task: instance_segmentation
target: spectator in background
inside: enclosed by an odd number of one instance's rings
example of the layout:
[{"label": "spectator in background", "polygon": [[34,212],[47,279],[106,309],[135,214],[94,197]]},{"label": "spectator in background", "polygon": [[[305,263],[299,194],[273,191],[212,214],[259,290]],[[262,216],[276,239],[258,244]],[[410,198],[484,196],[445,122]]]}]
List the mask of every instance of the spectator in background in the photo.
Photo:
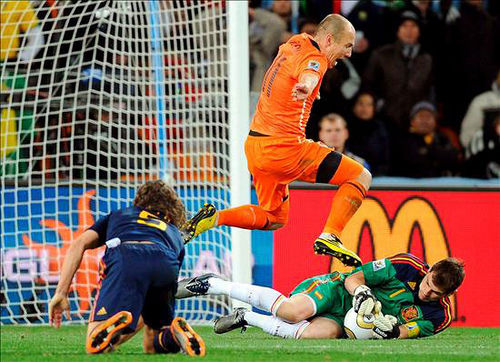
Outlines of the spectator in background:
[{"label": "spectator in background", "polygon": [[259,8],[249,8],[249,18],[250,22],[249,29],[249,48],[250,56],[251,78],[250,87],[251,91],[260,91],[264,75],[271,62],[274,55],[277,51],[278,47],[281,43],[282,38],[282,34],[286,29],[285,21],[276,14],[267,10]]},{"label": "spectator in background", "polygon": [[437,12],[439,19],[447,24],[451,24],[455,22],[460,16],[460,13],[456,6],[454,6],[453,0],[440,0],[439,5]]},{"label": "spectator in background", "polygon": [[482,0],[463,0],[459,7],[460,16],[450,25],[449,34],[449,41],[446,45],[445,63],[439,70],[445,73],[448,82],[444,84],[439,94],[443,104],[443,110],[449,120],[451,127],[459,134],[461,123],[470,102],[477,95],[489,89],[498,67],[499,59],[495,57],[495,44],[500,38],[497,32],[495,37],[495,21],[482,7]]},{"label": "spectator in background", "polygon": [[[28,62],[34,58],[44,44],[44,38],[36,14],[29,1],[6,1],[1,3],[1,24],[0,22],[1,35],[0,62],[20,60],[22,62]],[[24,42],[21,46],[21,32],[24,32]]]},{"label": "spectator in background", "polygon": [[408,129],[408,115],[411,108],[417,101],[430,98],[432,86],[432,59],[429,54],[422,52],[421,46],[418,40],[420,35],[420,21],[417,14],[411,11],[404,11],[400,18],[400,24],[397,31],[398,40],[393,44],[386,45],[374,51],[369,61],[363,79],[365,89],[372,91],[383,101],[382,110],[388,121],[388,132],[393,133]]},{"label": "spectator in background", "polygon": [[1,137],[0,148],[1,162],[0,167],[2,174],[14,177],[27,171],[31,142],[33,138],[34,117],[33,104],[27,105],[27,95],[35,92],[27,92],[28,82],[28,76],[21,69],[27,66],[31,68],[31,61],[37,54],[44,44],[44,38],[35,12],[29,1],[1,1],[1,14],[0,33],[1,37],[0,60],[2,70],[0,83],[2,103],[10,103],[12,107],[1,107]]},{"label": "spectator in background", "polygon": [[287,42],[293,34],[292,26],[291,21],[292,23],[292,4],[290,0],[281,0],[279,1],[274,1],[271,8],[273,13],[280,17],[286,25],[286,29],[282,32],[281,37],[281,43]]},{"label": "spectator in background", "polygon": [[82,70],[81,81],[79,85],[79,91],[91,90],[124,96],[135,96],[136,92],[135,85],[127,81],[130,77],[130,71],[128,50],[125,44],[120,45],[121,42],[115,42],[118,43],[112,46],[113,52],[109,54],[106,60],[102,66],[90,66]]},{"label": "spectator in background", "polygon": [[491,90],[480,94],[474,98],[470,104],[461,126],[460,137],[460,141],[465,148],[469,147],[470,143],[473,138],[483,127],[485,123],[484,120],[488,113],[495,112],[495,113],[500,112],[500,68],[496,78],[492,85]]},{"label": "spectator in background", "polygon": [[[210,132],[204,124],[198,124],[193,121],[188,124],[184,124],[179,130],[184,131],[176,139],[177,141],[168,149],[168,159],[175,167],[174,177],[177,182],[213,182],[225,180],[220,173],[221,167],[217,165],[218,161],[215,156],[214,151],[214,146],[211,141]],[[199,119],[204,118],[201,115]]]},{"label": "spectator in background", "polygon": [[[190,47],[200,50],[197,55],[199,57],[196,62],[199,62],[204,65],[204,69],[200,71],[199,75],[203,80],[205,84],[205,88],[217,93],[218,90],[227,90],[227,84],[221,80],[228,76],[227,72],[228,68],[220,65],[226,61],[228,55],[226,47],[217,48],[221,43],[225,45],[227,36],[226,32],[220,32],[220,29],[225,28],[226,17],[222,15],[225,13],[226,2],[206,2],[199,12],[190,19],[190,28],[193,34],[198,34],[192,40]],[[204,98],[207,101],[214,101],[219,102],[215,95],[204,92]],[[211,21],[206,21],[206,19],[214,19]]]},{"label": "spectator in background", "polygon": [[424,51],[432,55],[433,59],[437,53],[439,48],[444,43],[444,36],[441,30],[441,22],[436,12],[433,11],[432,6],[432,0],[413,0],[407,4],[406,9],[414,12],[418,14],[420,18],[421,29],[420,34],[420,42]]},{"label": "spectator in background", "polygon": [[393,159],[393,165],[392,172],[394,176],[400,176],[420,178],[421,177],[429,177],[452,176],[457,170],[459,158],[459,152],[452,144],[448,137],[439,131],[437,127],[436,110],[433,104],[424,101],[415,104],[411,110],[410,117],[410,124],[409,133],[400,137],[396,141],[396,147],[392,153]]},{"label": "spectator in background", "polygon": [[[33,165],[31,175],[37,177],[49,179],[67,179],[72,171],[71,158],[72,153],[71,144],[74,142],[72,128],[78,123],[74,121],[73,112],[67,112],[60,114],[51,114],[38,118],[37,122],[38,124],[37,131],[34,137],[33,148]],[[78,111],[76,116],[78,119]]]},{"label": "spectator in background", "polygon": [[378,4],[371,0],[361,0],[354,7],[347,17],[356,29],[356,41],[351,59],[358,72],[362,74],[368,62],[370,56],[373,50],[382,45],[392,42],[391,38],[386,37],[388,33],[392,37],[394,33],[393,29],[388,29],[392,24],[385,21],[386,13],[386,9]]},{"label": "spectator in background", "polygon": [[306,127],[306,133],[308,137],[314,139],[318,132],[318,122],[323,116],[332,112],[343,114],[348,114],[350,111],[349,107],[353,98],[359,90],[361,85],[361,79],[355,68],[352,64],[349,59],[345,58],[339,60],[334,68],[327,70],[320,88],[320,99],[315,100],[311,111],[310,120]]},{"label": "spectator in background", "polygon": [[337,0],[333,1],[317,0],[300,0],[300,6],[301,14],[308,18],[313,19],[318,22],[322,20],[325,17],[330,14],[340,14],[347,18],[350,14],[353,8],[360,2],[364,2],[366,0]]},{"label": "spectator in background", "polygon": [[455,23],[460,16],[460,12],[454,5],[452,0],[440,0],[437,10],[437,14],[439,22],[438,29],[435,40],[437,48],[434,49],[433,58],[433,67],[435,78],[434,82],[436,94],[436,100],[439,107],[443,112],[444,116],[441,120],[441,126],[449,128],[449,132],[454,132],[457,139],[458,135],[456,126],[454,126],[457,122],[453,120],[453,116],[448,110],[447,104],[453,103],[454,98],[451,94],[450,87],[455,88],[456,77],[450,70],[455,60],[454,56],[451,54],[455,52],[451,47],[451,33]]},{"label": "spectator in background", "polygon": [[306,33],[312,36],[314,36],[316,32],[318,27],[318,23],[316,21],[309,19],[305,19],[300,22],[299,33]]},{"label": "spectator in background", "polygon": [[484,127],[476,132],[473,136],[466,150],[466,158],[463,172],[464,176],[479,178],[493,178],[500,179],[500,108],[496,113],[491,115],[491,120],[486,123]]},{"label": "spectator in background", "polygon": [[346,147],[346,142],[349,137],[349,132],[347,128],[347,124],[343,117],[335,113],[331,113],[326,115],[320,120],[318,137],[320,141],[327,146],[353,159],[361,164],[369,170],[370,169],[368,163],[362,158],[349,151]]},{"label": "spectator in background", "polygon": [[370,165],[370,172],[375,176],[382,176],[388,174],[390,153],[389,144],[389,137],[385,126],[383,122],[376,118],[376,109],[375,105],[376,101],[374,95],[368,92],[360,92],[356,97],[351,114],[348,119],[349,138],[347,144],[350,150],[357,155],[365,159]]},{"label": "spectator in background", "polygon": [[147,142],[142,140],[137,133],[139,129],[134,123],[132,116],[129,112],[124,111],[124,104],[117,101],[110,101],[110,103],[96,109],[91,110],[85,125],[75,129],[75,140],[73,144],[73,177],[91,180],[116,181],[120,178],[135,174],[141,176],[151,166],[155,159],[152,155]]}]

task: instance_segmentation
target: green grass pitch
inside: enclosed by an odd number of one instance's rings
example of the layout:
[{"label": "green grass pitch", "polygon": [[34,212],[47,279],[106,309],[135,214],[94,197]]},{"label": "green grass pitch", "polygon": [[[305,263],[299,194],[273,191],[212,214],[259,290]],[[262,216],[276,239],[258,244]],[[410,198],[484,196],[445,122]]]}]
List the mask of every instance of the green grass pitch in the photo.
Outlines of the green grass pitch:
[{"label": "green grass pitch", "polygon": [[[498,361],[500,357],[500,328],[452,328],[437,336],[418,340],[363,341],[347,340],[286,340],[269,336],[253,327],[242,334],[236,331],[223,335],[215,335],[209,327],[194,327],[204,337],[207,347],[207,355],[205,361],[299,361],[303,362],[318,361],[467,361],[477,360],[486,361]],[[141,345],[142,332],[111,354],[94,356],[86,355],[84,349],[85,327],[79,326],[65,326],[58,330],[47,327],[31,327],[1,326],[1,361],[34,361],[38,362],[53,361],[144,361],[185,360],[190,357],[179,355],[143,355]]]}]

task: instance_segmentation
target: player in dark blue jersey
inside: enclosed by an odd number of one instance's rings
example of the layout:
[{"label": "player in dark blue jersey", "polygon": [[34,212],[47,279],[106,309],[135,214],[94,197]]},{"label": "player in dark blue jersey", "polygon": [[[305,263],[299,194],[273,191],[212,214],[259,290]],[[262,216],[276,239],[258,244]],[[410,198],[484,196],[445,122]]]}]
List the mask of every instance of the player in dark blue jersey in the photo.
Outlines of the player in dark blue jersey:
[{"label": "player in dark blue jersey", "polygon": [[59,282],[55,293],[49,305],[49,322],[58,329],[64,312],[69,319],[69,308],[68,293],[72,279],[80,264],[85,250],[107,245],[106,250],[100,264],[100,280],[97,294],[89,321],[87,333],[86,348],[89,353],[109,352],[128,340],[144,326],[144,352],[149,353],[175,353],[181,351],[193,356],[205,354],[205,345],[201,338],[182,317],[174,318],[174,306],[179,270],[182,264],[185,252],[183,239],[178,229],[185,221],[185,208],[174,190],[161,181],[150,181],[139,188],[132,207],[116,210],[99,220],[71,244],[64,261]]},{"label": "player in dark blue jersey", "polygon": [[181,298],[205,294],[222,294],[248,303],[255,307],[273,313],[271,317],[240,309],[231,315],[220,318],[215,325],[215,333],[224,333],[236,328],[248,325],[256,326],[271,334],[287,338],[338,338],[344,336],[343,323],[346,313],[353,307],[356,312],[362,315],[376,313],[373,337],[382,339],[426,337],[441,332],[450,325],[452,318],[452,309],[449,297],[461,284],[465,275],[462,262],[454,258],[443,259],[430,267],[415,256],[406,253],[364,264],[349,273],[336,272],[307,279],[298,285],[288,298],[277,291],[269,288],[228,282],[211,275],[206,275],[180,281],[177,297]]}]

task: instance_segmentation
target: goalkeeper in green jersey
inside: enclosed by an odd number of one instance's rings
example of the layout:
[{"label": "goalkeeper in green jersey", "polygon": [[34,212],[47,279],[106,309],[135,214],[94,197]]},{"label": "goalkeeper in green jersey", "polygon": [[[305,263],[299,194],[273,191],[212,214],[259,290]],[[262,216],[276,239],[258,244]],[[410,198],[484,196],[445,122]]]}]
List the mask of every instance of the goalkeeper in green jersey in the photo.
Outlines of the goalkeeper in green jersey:
[{"label": "goalkeeper in green jersey", "polygon": [[371,262],[361,266],[348,273],[335,272],[307,279],[298,285],[291,293],[289,298],[270,288],[225,281],[212,274],[181,280],[176,297],[183,298],[206,294],[223,295],[248,303],[254,307],[272,313],[271,317],[239,308],[232,313],[217,320],[214,327],[216,333],[224,333],[234,329],[249,325],[258,327],[270,334],[286,338],[340,338],[344,335],[343,328],[343,320],[348,310],[352,308],[360,315],[376,314],[372,337],[381,339],[425,337],[441,332],[450,325],[452,318],[452,310],[449,296],[454,293],[461,284],[465,275],[462,262],[454,258],[443,259],[430,267],[412,254],[399,254],[392,257]]}]

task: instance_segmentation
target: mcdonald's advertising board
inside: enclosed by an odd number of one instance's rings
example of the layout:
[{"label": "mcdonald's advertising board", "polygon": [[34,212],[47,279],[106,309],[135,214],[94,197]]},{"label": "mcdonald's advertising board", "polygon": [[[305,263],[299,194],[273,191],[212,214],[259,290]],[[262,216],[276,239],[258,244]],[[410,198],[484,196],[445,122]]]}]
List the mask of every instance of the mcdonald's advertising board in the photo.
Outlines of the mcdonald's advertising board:
[{"label": "mcdonald's advertising board", "polygon": [[[370,192],[358,211],[345,227],[341,237],[345,245],[358,252],[364,263],[404,252],[410,252],[422,259],[430,265],[450,255],[465,260],[466,279],[453,298],[454,326],[500,326],[500,321],[496,318],[500,313],[500,295],[498,265],[500,250],[500,191],[401,191],[377,190]],[[330,257],[315,255],[312,246],[323,227],[331,207],[331,201],[335,191],[312,189],[291,189],[290,193],[291,207],[289,224],[274,233],[273,287],[287,294],[301,281],[312,276],[327,273],[334,270],[345,271],[351,270]]]}]

